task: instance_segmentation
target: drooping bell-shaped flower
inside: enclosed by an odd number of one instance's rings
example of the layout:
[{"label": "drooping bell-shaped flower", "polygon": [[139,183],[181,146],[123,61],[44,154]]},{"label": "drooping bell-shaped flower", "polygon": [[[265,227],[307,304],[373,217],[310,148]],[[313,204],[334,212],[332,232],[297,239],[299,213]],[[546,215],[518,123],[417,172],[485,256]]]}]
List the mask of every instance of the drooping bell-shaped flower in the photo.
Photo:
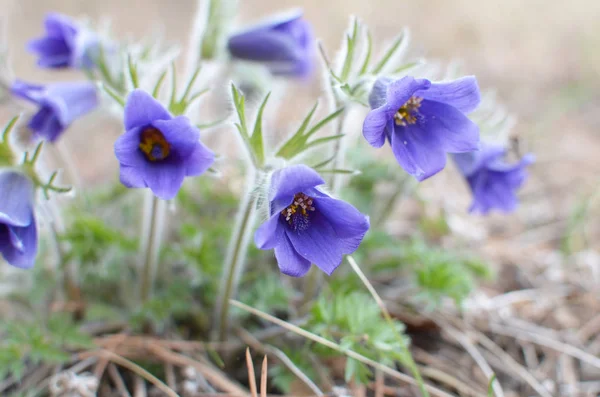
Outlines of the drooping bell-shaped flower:
[{"label": "drooping bell-shaped flower", "polygon": [[506,149],[501,146],[482,144],[480,151],[452,155],[455,162],[467,181],[473,194],[473,201],[469,211],[484,214],[496,209],[505,212],[510,212],[516,209],[518,202],[516,195],[517,191],[527,179],[526,167],[534,162],[534,156],[530,154],[525,155],[516,163],[510,164],[505,161]]},{"label": "drooping bell-shaped flower", "polygon": [[46,16],[44,23],[45,27],[45,36],[32,40],[28,44],[28,50],[38,55],[38,66],[45,68],[91,68],[93,65],[92,57],[94,52],[98,50],[99,40],[96,34],[80,26],[68,16],[56,13],[51,13]]},{"label": "drooping bell-shaped flower", "polygon": [[381,147],[387,139],[398,162],[403,169],[420,181],[424,180],[442,170],[446,163],[446,153],[459,153],[477,150],[479,142],[479,127],[465,115],[477,107],[480,101],[479,89],[475,77],[465,77],[448,83],[433,83],[425,79],[418,79],[408,76],[395,81],[387,78],[381,78],[376,81],[370,94],[369,101],[372,109],[365,119],[363,127],[363,136],[373,147]]},{"label": "drooping bell-shaped flower", "polygon": [[258,248],[265,250],[274,249],[278,265],[282,273],[296,277],[305,276],[313,263],[330,276],[340,264],[344,255],[353,253],[357,249],[369,227],[369,218],[361,213],[354,207],[346,202],[332,197],[318,188],[324,181],[316,171],[304,165],[294,165],[275,171],[272,176],[269,196],[270,208],[270,218],[256,230],[255,241]]},{"label": "drooping bell-shaped flower", "polygon": [[215,154],[200,142],[200,131],[184,116],[173,117],[159,102],[146,92],[136,89],[129,95],[125,106],[124,121],[125,133],[118,138],[114,146],[115,153],[120,165],[120,180],[126,186],[132,188],[150,188],[156,197],[167,200],[175,197],[183,183],[185,177],[200,175],[210,168],[215,158]]},{"label": "drooping bell-shaped flower", "polygon": [[0,255],[11,265],[21,268],[31,268],[34,264],[38,248],[36,223],[34,213],[34,188],[32,183],[24,174],[8,169],[0,170]]},{"label": "drooping bell-shaped flower", "polygon": [[28,125],[37,139],[44,139],[52,142],[56,141],[72,122],[95,109],[98,105],[98,97],[95,84],[90,82],[63,82],[44,85],[31,84],[21,81],[15,81],[11,88],[14,95],[25,99],[38,106],[38,110],[29,121]]},{"label": "drooping bell-shaped flower", "polygon": [[245,29],[229,37],[228,42],[229,53],[235,58],[250,61],[265,63],[274,75],[308,76],[312,71],[314,66],[315,44],[311,25],[303,19],[301,10],[291,12],[271,17],[263,22]]}]

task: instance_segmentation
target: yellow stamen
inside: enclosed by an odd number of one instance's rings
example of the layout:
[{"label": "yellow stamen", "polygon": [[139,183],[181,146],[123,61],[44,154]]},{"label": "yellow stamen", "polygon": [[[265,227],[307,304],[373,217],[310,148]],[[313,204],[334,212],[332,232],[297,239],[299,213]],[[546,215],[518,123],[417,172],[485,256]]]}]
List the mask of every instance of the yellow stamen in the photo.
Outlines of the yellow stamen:
[{"label": "yellow stamen", "polygon": [[141,132],[139,148],[144,152],[149,161],[153,161],[164,160],[170,153],[170,144],[166,140],[163,134],[157,129],[152,127],[148,127]]},{"label": "yellow stamen", "polygon": [[403,104],[400,108],[394,115],[395,125],[405,126],[415,124],[417,120],[416,114],[418,114],[418,110],[421,106],[422,98],[412,96],[404,105]]}]

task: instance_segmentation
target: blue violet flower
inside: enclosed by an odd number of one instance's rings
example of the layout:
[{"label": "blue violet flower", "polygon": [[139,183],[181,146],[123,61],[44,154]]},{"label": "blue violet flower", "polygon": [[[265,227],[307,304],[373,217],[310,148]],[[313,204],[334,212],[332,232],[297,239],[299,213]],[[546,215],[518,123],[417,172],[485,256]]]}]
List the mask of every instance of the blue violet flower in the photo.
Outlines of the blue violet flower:
[{"label": "blue violet flower", "polygon": [[214,163],[215,154],[200,142],[200,131],[184,116],[173,117],[158,101],[144,91],[137,89],[130,93],[126,101],[124,117],[125,133],[119,137],[114,146],[115,154],[120,164],[120,181],[129,188],[150,188],[154,195],[162,199],[168,200],[175,197],[183,183],[185,177],[201,175]]},{"label": "blue violet flower", "polygon": [[31,181],[24,175],[18,172],[4,169],[0,171],[0,254],[10,265],[21,268],[31,268],[34,264],[38,248],[36,223],[34,215],[34,187]]},{"label": "blue violet flower", "polygon": [[255,236],[255,242],[258,248],[265,250],[274,249],[277,262],[281,272],[289,276],[300,277],[306,274],[313,263],[330,276],[340,264],[344,255],[353,253],[357,249],[369,227],[369,219],[350,204],[330,196],[317,188],[325,182],[316,171],[304,165],[294,165],[275,171],[272,176],[269,196],[270,208],[270,218],[257,229]]},{"label": "blue violet flower", "polygon": [[417,79],[407,76],[395,81],[387,78],[379,78],[375,83],[369,97],[369,102],[372,109],[364,120],[363,135],[372,147],[381,147],[387,139],[398,162],[403,169],[420,181],[430,177],[443,169],[446,164],[446,153],[459,153],[477,150],[479,142],[479,127],[465,115],[475,109],[480,101],[480,94],[476,79],[470,76],[446,83],[433,83],[425,79]]},{"label": "blue violet flower", "polygon": [[461,172],[465,177],[473,194],[473,202],[469,210],[471,212],[486,214],[494,209],[506,212],[514,211],[518,204],[516,193],[526,180],[528,175],[526,167],[534,162],[534,156],[530,154],[525,155],[517,162],[509,165],[504,159],[507,150],[500,146],[482,144],[480,151],[453,155],[453,159]]},{"label": "blue violet flower", "polygon": [[53,142],[59,138],[66,128],[70,126],[72,122],[95,109],[98,105],[98,97],[95,84],[91,82],[63,82],[44,85],[31,84],[18,80],[13,83],[11,90],[14,95],[25,99],[38,106],[38,110],[29,121],[28,126],[33,132],[35,137]]},{"label": "blue violet flower", "polygon": [[38,66],[45,68],[91,68],[93,65],[92,57],[99,47],[99,39],[94,33],[77,25],[73,20],[64,15],[56,13],[49,13],[45,19],[45,36],[37,39],[31,40],[28,44],[28,50],[38,55]]},{"label": "blue violet flower", "polygon": [[303,13],[299,10],[272,17],[265,21],[231,36],[228,40],[228,50],[233,57],[244,60],[265,63],[273,74],[303,77],[310,75],[314,66],[314,55],[315,51],[314,42],[314,37],[311,25],[301,17]]}]

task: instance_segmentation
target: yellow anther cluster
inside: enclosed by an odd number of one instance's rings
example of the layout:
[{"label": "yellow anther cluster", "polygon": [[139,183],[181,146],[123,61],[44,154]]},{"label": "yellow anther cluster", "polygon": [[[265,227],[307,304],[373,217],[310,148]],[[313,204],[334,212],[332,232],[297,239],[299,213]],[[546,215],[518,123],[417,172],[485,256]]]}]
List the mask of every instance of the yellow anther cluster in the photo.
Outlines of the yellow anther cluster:
[{"label": "yellow anther cluster", "polygon": [[315,211],[315,207],[313,205],[313,198],[310,197],[303,193],[295,194],[293,202],[288,207],[284,209],[281,213],[285,218],[285,220],[291,223],[293,214],[301,213],[304,217],[308,217],[308,211]]},{"label": "yellow anther cluster", "polygon": [[158,129],[151,127],[145,129],[141,132],[139,148],[144,152],[147,158],[151,161],[163,160],[170,154],[170,146],[163,134]]},{"label": "yellow anther cluster", "polygon": [[422,98],[412,96],[394,115],[395,124],[398,125],[405,126],[409,124],[414,124],[417,122],[417,118],[415,114],[421,106]]}]

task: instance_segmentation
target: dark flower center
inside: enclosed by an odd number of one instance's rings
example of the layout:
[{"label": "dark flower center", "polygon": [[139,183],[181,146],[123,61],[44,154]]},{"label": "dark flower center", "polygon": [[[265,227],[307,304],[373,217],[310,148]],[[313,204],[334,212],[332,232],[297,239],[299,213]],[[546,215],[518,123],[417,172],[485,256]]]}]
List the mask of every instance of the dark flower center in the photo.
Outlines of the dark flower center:
[{"label": "dark flower center", "polygon": [[399,110],[394,114],[394,120],[396,125],[405,126],[414,124],[417,122],[418,110],[420,107],[423,99],[418,97],[412,96],[405,104],[401,106]]},{"label": "dark flower center", "polygon": [[310,223],[309,216],[309,212],[314,212],[315,208],[313,205],[314,199],[303,193],[298,193],[294,195],[293,203],[280,212],[281,214],[292,228],[295,231],[302,231],[307,229]]},{"label": "dark flower center", "polygon": [[157,129],[153,127],[148,127],[141,131],[139,148],[146,156],[149,161],[156,161],[163,160],[169,156],[170,152],[170,144],[166,140],[163,134]]}]

